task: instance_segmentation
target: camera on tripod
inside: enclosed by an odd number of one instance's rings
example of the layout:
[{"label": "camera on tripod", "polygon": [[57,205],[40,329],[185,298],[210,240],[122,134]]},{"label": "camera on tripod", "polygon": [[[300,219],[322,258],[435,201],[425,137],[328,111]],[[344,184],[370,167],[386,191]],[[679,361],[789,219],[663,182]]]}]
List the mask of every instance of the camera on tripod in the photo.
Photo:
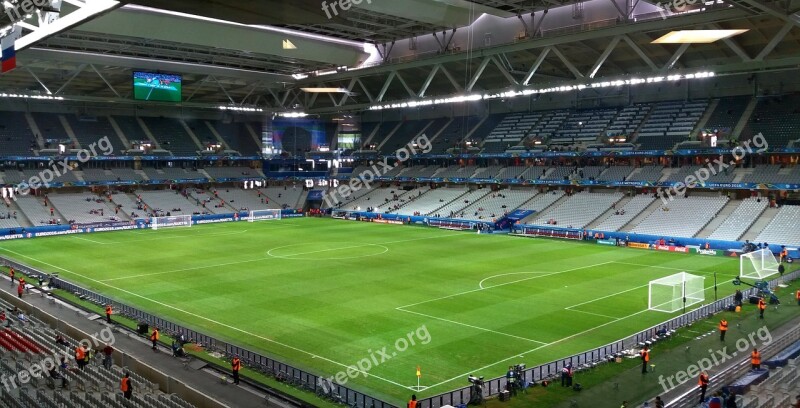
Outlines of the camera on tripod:
[{"label": "camera on tripod", "polygon": [[484,378],[483,376],[477,377],[473,375],[469,375],[468,377],[468,381],[472,384],[480,387],[484,385]]}]

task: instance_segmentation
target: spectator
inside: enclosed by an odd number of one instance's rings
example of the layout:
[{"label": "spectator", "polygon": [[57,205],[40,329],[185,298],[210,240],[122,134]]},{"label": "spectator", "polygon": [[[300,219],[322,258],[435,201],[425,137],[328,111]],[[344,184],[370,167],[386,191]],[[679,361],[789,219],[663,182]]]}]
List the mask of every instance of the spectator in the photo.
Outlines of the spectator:
[{"label": "spectator", "polygon": [[114,349],[107,343],[103,349],[102,351],[104,356],[103,362],[103,366],[107,369],[111,369],[111,367],[113,363],[113,355]]}]

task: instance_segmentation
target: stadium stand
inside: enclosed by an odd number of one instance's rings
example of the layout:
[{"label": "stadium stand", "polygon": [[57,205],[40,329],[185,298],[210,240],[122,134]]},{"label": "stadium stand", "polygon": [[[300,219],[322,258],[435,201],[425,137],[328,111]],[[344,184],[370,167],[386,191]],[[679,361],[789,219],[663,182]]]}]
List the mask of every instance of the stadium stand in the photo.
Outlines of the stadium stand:
[{"label": "stadium stand", "polygon": [[652,106],[648,104],[636,104],[638,105],[627,106],[622,109],[619,113],[611,122],[606,131],[606,134],[610,136],[621,136],[619,135],[631,136],[637,131],[642,124],[643,121],[652,108]]},{"label": "stadium stand", "polygon": [[730,135],[744,114],[745,110],[751,99],[749,96],[739,96],[728,98],[721,98],[706,124],[704,128],[712,131],[719,130],[724,135]]},{"label": "stadium stand", "polygon": [[800,206],[794,205],[786,205],[781,207],[778,213],[757,237],[754,242],[783,243],[800,243],[800,231],[797,227],[800,223]]},{"label": "stadium stand", "polygon": [[500,217],[522,206],[533,198],[538,193],[534,190],[529,190],[503,189],[505,190],[494,191],[464,208],[460,210],[460,214],[459,218],[474,221],[483,221]]},{"label": "stadium stand", "polygon": [[633,166],[610,166],[604,171],[595,177],[596,180],[609,181],[626,181],[631,174],[634,170]]},{"label": "stadium stand", "polygon": [[[402,123],[398,129],[380,146],[380,151],[385,154],[394,154],[398,149],[402,148],[423,131],[424,129],[432,127],[434,121],[428,120],[410,120]],[[393,129],[387,129],[389,132]],[[442,123],[441,119],[438,123]]]},{"label": "stadium stand", "polygon": [[150,142],[150,140],[138,121],[136,117],[128,116],[113,116],[111,117],[118,126],[125,137],[130,143],[139,142]]},{"label": "stadium stand", "polygon": [[666,150],[672,149],[676,144],[688,138],[708,106],[708,102],[703,101],[699,102],[668,102],[655,104],[652,110],[639,131],[634,142],[639,144],[641,149]]},{"label": "stadium stand", "polygon": [[596,110],[579,111],[572,114],[555,133],[550,139],[550,145],[567,144],[572,144],[580,142],[594,142],[607,127],[611,121],[617,114],[617,109],[600,109]]},{"label": "stadium stand", "polygon": [[[482,121],[476,116],[461,116],[459,117],[454,117],[444,128],[431,126],[431,128],[442,130],[434,141],[434,147],[431,152],[433,154],[445,152],[451,148],[456,148],[457,145],[464,140],[469,132]],[[474,151],[477,152],[479,150],[476,145]]]},{"label": "stadium stand", "polygon": [[[663,236],[694,237],[719,211],[727,203],[728,198],[723,196],[699,197],[692,197],[686,198],[678,196],[666,204],[652,212],[640,223],[630,230],[631,232],[650,235]],[[686,217],[689,213],[692,217]]]},{"label": "stadium stand", "polygon": [[423,215],[432,213],[443,207],[447,204],[455,200],[468,193],[468,190],[464,187],[442,187],[444,188],[433,189],[407,204],[396,211],[397,214],[406,215],[412,215],[419,214]]},{"label": "stadium stand", "polygon": [[5,152],[10,155],[26,155],[31,153],[34,147],[38,148],[34,141],[34,135],[26,121],[23,114],[15,112],[0,111],[0,151]]},{"label": "stadium stand", "polygon": [[593,228],[602,231],[618,231],[632,220],[649,206],[652,204],[655,199],[651,194],[638,194],[620,208],[613,214],[610,215]]},{"label": "stadium stand", "polygon": [[87,148],[104,137],[108,138],[113,150],[112,154],[120,156],[129,148],[124,145],[120,139],[109,121],[107,116],[87,116],[65,115],[67,120],[82,148]]},{"label": "stadium stand", "polygon": [[48,140],[54,140],[63,141],[70,140],[70,138],[61,122],[58,114],[35,112],[32,116],[37,125],[43,139]]},{"label": "stadium stand", "polygon": [[50,194],[48,197],[52,204],[65,218],[70,223],[85,224],[90,223],[105,222],[115,220],[126,219],[123,212],[116,216],[112,206],[110,206],[106,198],[88,193],[79,193],[77,194]]},{"label": "stadium stand", "polygon": [[[60,218],[57,214],[51,215],[48,207],[44,206],[43,200],[30,196],[19,196],[17,199],[17,203],[25,216],[26,216],[33,226],[48,225],[53,223],[53,221]],[[66,224],[66,220],[60,220],[60,224]]]},{"label": "stadium stand", "polygon": [[[239,152],[244,155],[252,155],[260,153],[260,147],[249,133],[245,124],[236,122],[226,123],[222,121],[205,121],[210,124],[228,145],[231,149]],[[257,132],[260,136],[262,126],[259,122],[257,125]],[[200,127],[201,123],[198,122],[195,126]]]},{"label": "stadium stand", "polygon": [[160,147],[171,152],[176,155],[196,155],[201,148],[193,141],[179,121],[175,119],[162,117],[141,117],[142,120],[158,142]]},{"label": "stadium stand", "polygon": [[210,213],[210,210],[202,207],[202,203],[198,200],[188,198],[181,193],[181,191],[176,190],[174,191],[141,191],[137,193],[143,203],[147,205],[150,213],[157,216],[174,215],[186,215]]},{"label": "stadium stand", "polygon": [[[520,209],[531,210],[538,212],[541,212],[552,205],[564,196],[564,190],[555,190],[553,191],[540,193],[519,207]],[[539,215],[533,214],[525,219],[522,223],[528,222],[534,219]]]},{"label": "stadium stand", "polygon": [[532,224],[541,226],[552,225],[571,228],[583,228],[604,213],[623,197],[623,194],[618,192],[610,193],[598,193],[580,192],[569,197],[559,205],[551,210],[545,212],[532,222]]},{"label": "stadium stand", "polygon": [[634,170],[627,178],[628,181],[643,181],[651,183],[655,183],[662,179],[664,168],[660,166],[644,166]]},{"label": "stadium stand", "polygon": [[736,241],[743,235],[765,210],[768,204],[768,200],[754,197],[744,199],[739,205],[712,234],[707,237],[710,239]]},{"label": "stadium stand", "polygon": [[203,169],[209,176],[215,179],[226,178],[265,178],[264,174],[262,173],[260,169],[252,169],[248,167],[233,167],[221,166],[219,167],[207,167]]},{"label": "stadium stand", "polygon": [[761,133],[772,148],[786,147],[791,141],[799,139],[795,129],[800,128],[800,112],[796,109],[800,104],[800,96],[794,95],[787,95],[779,97],[767,97],[759,98],[756,108],[741,135],[740,140],[748,140]]},{"label": "stadium stand", "polygon": [[266,197],[270,199],[270,204],[274,203],[280,205],[280,208],[298,208],[298,205],[302,205],[301,200],[308,194],[304,189],[296,185],[290,186],[272,186],[260,189],[259,191]]},{"label": "stadium stand", "polygon": [[[427,215],[438,217],[451,217],[458,213],[464,213],[463,209],[466,207],[479,200],[491,192],[489,189],[475,189],[467,192],[467,193],[460,196],[458,198],[436,210],[429,213]],[[492,218],[498,217],[496,214]]]},{"label": "stadium stand", "polygon": [[483,153],[494,153],[503,152],[509,148],[519,143],[527,135],[530,130],[542,117],[540,113],[516,113],[505,116],[492,131],[484,138]]}]

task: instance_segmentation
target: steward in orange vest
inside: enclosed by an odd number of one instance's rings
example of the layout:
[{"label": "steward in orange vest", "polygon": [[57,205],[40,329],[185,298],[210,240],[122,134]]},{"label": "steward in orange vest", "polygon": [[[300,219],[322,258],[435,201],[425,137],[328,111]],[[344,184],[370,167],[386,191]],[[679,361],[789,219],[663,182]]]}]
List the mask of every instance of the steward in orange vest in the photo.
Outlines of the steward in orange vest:
[{"label": "steward in orange vest", "polygon": [[241,362],[238,355],[236,355],[232,360],[231,364],[232,366],[232,372],[233,376],[234,384],[239,384],[239,371],[241,367]]},{"label": "steward in orange vest", "polygon": [[152,343],[152,348],[153,350],[157,350],[157,343],[159,339],[159,332],[157,326],[155,329],[154,327],[152,334],[150,335],[150,339]]},{"label": "steward in orange vest", "polygon": [[761,359],[760,352],[755,348],[754,348],[751,354],[751,365],[753,370],[757,370],[760,369]]},{"label": "steward in orange vest", "polygon": [[725,340],[725,336],[728,329],[728,324],[727,320],[723,318],[719,323],[720,338],[721,342]]}]

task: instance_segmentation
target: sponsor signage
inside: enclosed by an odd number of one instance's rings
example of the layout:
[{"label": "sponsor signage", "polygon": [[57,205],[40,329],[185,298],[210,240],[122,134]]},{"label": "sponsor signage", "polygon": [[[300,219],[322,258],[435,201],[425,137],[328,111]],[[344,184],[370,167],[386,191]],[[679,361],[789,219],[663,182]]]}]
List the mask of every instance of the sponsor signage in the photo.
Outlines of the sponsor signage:
[{"label": "sponsor signage", "polygon": [[616,246],[616,242],[614,241],[602,239],[598,239],[596,242],[598,243],[596,244],[606,245]]},{"label": "sponsor signage", "polygon": [[632,248],[645,249],[650,249],[650,245],[646,243],[630,242],[628,243],[628,247]]},{"label": "sponsor signage", "polygon": [[718,251],[710,249],[701,249],[699,248],[695,250],[697,254],[714,256],[718,255]]},{"label": "sponsor signage", "polygon": [[657,245],[656,244],[655,249],[663,251],[676,252],[685,253],[689,253],[688,248],[684,247],[678,247],[670,245]]}]

